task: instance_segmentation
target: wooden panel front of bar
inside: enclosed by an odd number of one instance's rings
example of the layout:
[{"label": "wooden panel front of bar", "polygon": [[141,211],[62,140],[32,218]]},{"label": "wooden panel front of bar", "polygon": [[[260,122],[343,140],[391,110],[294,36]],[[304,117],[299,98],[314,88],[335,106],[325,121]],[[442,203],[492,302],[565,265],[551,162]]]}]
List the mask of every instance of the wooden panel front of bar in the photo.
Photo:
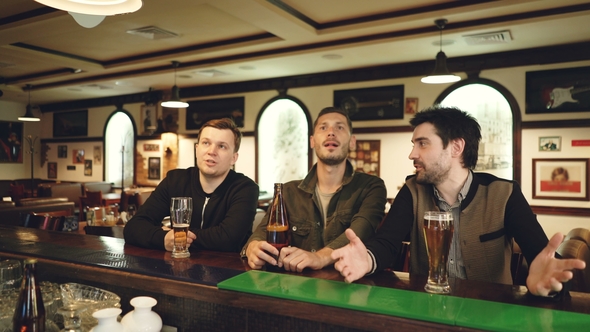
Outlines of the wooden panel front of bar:
[{"label": "wooden panel front of bar", "polygon": [[[215,286],[220,282],[250,270],[246,262],[235,253],[194,251],[188,259],[172,259],[169,252],[139,248],[125,244],[123,240],[116,238],[47,231],[11,226],[0,226],[0,258],[13,258],[38,257],[40,279],[59,283],[74,282],[95,286],[114,292],[121,297],[123,313],[130,311],[129,300],[136,296],[151,296],[159,301],[154,309],[162,318],[165,325],[177,327],[179,331],[245,331],[249,330],[302,331],[347,331],[374,330],[443,331],[470,330],[461,327],[347,309],[219,289]],[[590,314],[590,294],[572,293],[571,297],[556,302],[527,295],[525,287],[492,284],[462,280],[451,280],[452,296],[463,297]],[[424,292],[425,277],[385,271],[363,279],[358,283],[369,285]],[[319,271],[306,270],[302,273],[283,273],[330,280],[343,281],[339,273],[332,268],[326,268]]]}]

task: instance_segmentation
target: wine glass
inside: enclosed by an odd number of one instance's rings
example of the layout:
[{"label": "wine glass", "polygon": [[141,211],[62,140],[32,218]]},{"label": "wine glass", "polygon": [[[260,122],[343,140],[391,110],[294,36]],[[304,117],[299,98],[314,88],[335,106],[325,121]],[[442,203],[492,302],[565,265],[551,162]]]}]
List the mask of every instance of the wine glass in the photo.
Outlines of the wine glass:
[{"label": "wine glass", "polygon": [[81,323],[81,313],[87,310],[87,306],[79,304],[68,304],[58,309],[58,313],[63,316],[63,321],[64,328],[59,332],[82,332]]}]

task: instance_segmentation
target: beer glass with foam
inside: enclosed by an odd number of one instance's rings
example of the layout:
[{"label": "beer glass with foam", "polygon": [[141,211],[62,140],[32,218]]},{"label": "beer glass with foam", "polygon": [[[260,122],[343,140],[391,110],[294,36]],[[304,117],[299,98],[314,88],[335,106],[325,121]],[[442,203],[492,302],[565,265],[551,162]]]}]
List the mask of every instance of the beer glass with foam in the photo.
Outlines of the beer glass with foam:
[{"label": "beer glass with foam", "polygon": [[183,258],[190,257],[190,253],[188,249],[187,241],[187,237],[192,216],[192,197],[171,197],[170,216],[171,224],[174,234],[174,244],[172,252],[172,258]]},{"label": "beer glass with foam", "polygon": [[450,292],[450,287],[448,281],[448,260],[449,252],[453,236],[454,228],[453,216],[451,212],[431,211],[426,211],[424,215],[424,224],[423,229],[427,250],[429,262],[429,271],[427,284],[425,286],[425,290],[430,293],[442,294],[446,294]]}]

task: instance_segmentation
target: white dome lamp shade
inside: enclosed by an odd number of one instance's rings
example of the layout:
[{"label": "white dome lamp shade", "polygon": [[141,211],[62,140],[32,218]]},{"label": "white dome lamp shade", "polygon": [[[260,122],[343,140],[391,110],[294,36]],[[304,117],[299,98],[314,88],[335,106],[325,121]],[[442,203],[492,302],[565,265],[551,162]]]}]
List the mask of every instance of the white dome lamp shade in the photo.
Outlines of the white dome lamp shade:
[{"label": "white dome lamp shade", "polygon": [[47,6],[68,12],[75,20],[80,25],[86,28],[92,28],[98,25],[104,20],[105,16],[109,16],[121,14],[132,13],[140,9],[142,5],[142,0],[34,0],[37,2]]},{"label": "white dome lamp shade", "polygon": [[442,31],[448,21],[445,19],[439,19],[434,21],[440,32],[440,49],[436,57],[435,68],[433,72],[428,76],[422,78],[421,81],[422,83],[431,84],[440,84],[456,82],[461,80],[461,77],[453,74],[448,70],[446,62],[447,62],[447,58],[446,54],[442,50]]},{"label": "white dome lamp shade", "polygon": [[172,88],[171,93],[171,97],[169,100],[161,102],[160,106],[170,108],[185,108],[189,106],[189,104],[188,103],[181,100],[179,94],[179,90],[180,90],[176,84],[176,69],[179,65],[179,61],[172,61],[172,64],[174,68],[174,85]]},{"label": "white dome lamp shade", "polygon": [[28,90],[28,100],[29,98],[28,104],[26,107],[26,111],[24,115],[19,117],[18,118],[19,121],[32,122],[40,121],[40,118],[37,117],[33,115],[31,101],[31,91],[32,85],[28,84],[27,83],[26,87]]}]

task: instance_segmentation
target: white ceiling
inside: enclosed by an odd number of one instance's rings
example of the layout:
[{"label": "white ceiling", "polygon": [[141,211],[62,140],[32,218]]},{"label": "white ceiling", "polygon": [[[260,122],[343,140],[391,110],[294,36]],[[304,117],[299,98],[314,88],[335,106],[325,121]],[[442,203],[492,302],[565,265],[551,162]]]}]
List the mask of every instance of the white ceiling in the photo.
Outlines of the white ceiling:
[{"label": "white ceiling", "polygon": [[[439,33],[434,24],[435,19],[446,18],[449,22],[443,33],[443,50],[449,58],[590,41],[590,1],[560,0],[485,1],[386,0],[143,0],[143,7],[135,13],[107,17],[100,25],[91,29],[80,27],[68,13],[51,9],[30,0],[1,0],[0,5],[0,89],[4,94],[0,99],[27,103],[27,94],[22,88],[31,83],[33,104],[41,104],[145,92],[150,88],[168,91],[175,82],[171,61],[181,61],[176,80],[179,88],[262,79],[427,60],[433,60],[439,49]],[[465,35],[509,31],[510,42],[468,45]],[[125,31],[154,25],[179,36],[175,38],[153,40],[130,34]],[[82,73],[74,74],[69,69],[81,69]],[[336,54],[340,59],[329,59]]]}]

